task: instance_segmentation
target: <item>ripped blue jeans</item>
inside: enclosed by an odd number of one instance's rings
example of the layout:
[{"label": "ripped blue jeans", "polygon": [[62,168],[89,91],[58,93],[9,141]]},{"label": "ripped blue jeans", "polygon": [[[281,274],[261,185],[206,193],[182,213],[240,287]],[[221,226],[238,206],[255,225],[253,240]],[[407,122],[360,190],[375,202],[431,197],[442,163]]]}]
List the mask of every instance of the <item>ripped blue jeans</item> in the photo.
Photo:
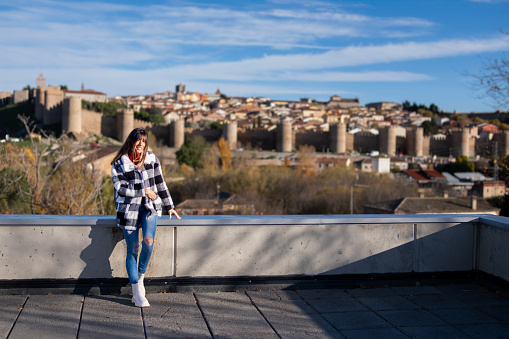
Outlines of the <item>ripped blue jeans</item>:
[{"label": "ripped blue jeans", "polygon": [[156,230],[158,218],[157,214],[146,218],[150,215],[150,211],[142,205],[140,208],[138,216],[138,229],[141,228],[142,230],[143,237],[141,253],[139,257],[139,265],[138,262],[139,238],[139,231],[133,231],[129,232],[125,230],[123,231],[126,242],[127,251],[126,256],[126,268],[130,283],[134,284],[138,283],[139,278],[139,274],[145,274],[152,253],[154,238]]}]

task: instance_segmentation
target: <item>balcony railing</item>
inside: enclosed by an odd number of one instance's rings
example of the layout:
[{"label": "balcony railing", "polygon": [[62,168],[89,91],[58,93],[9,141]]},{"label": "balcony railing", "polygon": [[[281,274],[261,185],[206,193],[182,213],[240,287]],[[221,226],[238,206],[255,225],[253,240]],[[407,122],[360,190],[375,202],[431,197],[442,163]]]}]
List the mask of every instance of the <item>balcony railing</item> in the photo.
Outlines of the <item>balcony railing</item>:
[{"label": "balcony railing", "polygon": [[[160,219],[155,241],[155,245],[147,276],[159,278],[239,277],[348,275],[353,274],[454,272],[479,271],[509,282],[509,218],[484,215],[275,215],[267,216],[186,216],[179,220],[169,220],[167,216]],[[0,222],[0,276],[0,280],[63,279],[102,279],[126,277],[125,266],[125,244],[122,233],[111,216],[0,215]]]}]

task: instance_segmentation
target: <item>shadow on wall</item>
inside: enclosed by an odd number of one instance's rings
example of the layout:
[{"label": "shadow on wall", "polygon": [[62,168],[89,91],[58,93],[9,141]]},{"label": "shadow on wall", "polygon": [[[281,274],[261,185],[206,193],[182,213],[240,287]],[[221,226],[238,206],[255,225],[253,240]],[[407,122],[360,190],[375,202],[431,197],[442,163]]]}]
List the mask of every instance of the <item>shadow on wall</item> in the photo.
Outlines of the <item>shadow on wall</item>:
[{"label": "shadow on wall", "polygon": [[[122,229],[118,227],[91,227],[89,235],[91,242],[86,248],[81,251],[80,258],[86,264],[79,276],[73,292],[75,294],[99,294],[103,295],[110,294],[120,294],[121,290],[121,286],[117,283],[108,283],[103,281],[113,278],[113,268],[111,267],[110,258],[117,244],[124,240]],[[95,293],[92,286],[99,286],[99,292]],[[101,278],[91,284],[95,278]]]},{"label": "shadow on wall", "polygon": [[177,260],[176,269],[177,277],[233,277],[238,276],[333,275],[459,271],[473,270],[474,261],[473,257],[475,225],[471,222],[461,224],[433,224],[359,225],[319,225],[307,227],[264,226],[177,228]]}]

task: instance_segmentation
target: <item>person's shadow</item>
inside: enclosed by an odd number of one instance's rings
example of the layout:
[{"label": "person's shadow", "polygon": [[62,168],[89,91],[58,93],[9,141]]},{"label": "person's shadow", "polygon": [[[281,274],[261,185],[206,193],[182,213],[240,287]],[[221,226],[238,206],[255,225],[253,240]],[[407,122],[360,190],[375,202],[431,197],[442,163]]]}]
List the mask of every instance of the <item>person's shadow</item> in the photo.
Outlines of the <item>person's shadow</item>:
[{"label": "person's shadow", "polygon": [[85,261],[85,266],[80,274],[74,287],[73,294],[88,295],[116,295],[121,294],[122,287],[127,285],[129,281],[127,278],[113,278],[110,260],[111,255],[117,244],[119,242],[124,240],[123,231],[118,227],[108,227],[102,226],[107,221],[99,219],[97,224],[92,226],[89,235],[91,241],[90,245],[83,249],[80,255],[81,260]]}]

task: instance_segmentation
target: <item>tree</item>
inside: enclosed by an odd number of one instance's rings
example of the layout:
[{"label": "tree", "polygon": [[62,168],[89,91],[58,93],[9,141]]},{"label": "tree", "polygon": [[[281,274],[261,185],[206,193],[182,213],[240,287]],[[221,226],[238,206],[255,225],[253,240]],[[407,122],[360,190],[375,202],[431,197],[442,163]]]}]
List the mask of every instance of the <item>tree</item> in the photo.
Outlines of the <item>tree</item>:
[{"label": "tree", "polygon": [[433,135],[438,133],[439,129],[439,128],[435,121],[433,119],[430,121],[424,121],[421,125],[421,126],[423,129],[423,134],[426,135]]},{"label": "tree", "polygon": [[[509,110],[509,54],[503,53],[499,59],[494,59],[483,62],[478,72],[474,74],[467,72],[468,75],[476,79],[476,84],[475,88],[482,92],[481,97],[490,98],[494,103],[494,109],[500,109]],[[509,32],[501,32],[501,33],[509,36]]]},{"label": "tree", "polygon": [[222,169],[225,170],[230,170],[232,167],[232,158],[229,146],[226,140],[225,140],[222,136],[218,142],[219,152],[221,161]]},{"label": "tree", "polygon": [[180,150],[176,152],[177,159],[180,165],[185,164],[195,169],[202,167],[201,160],[202,155],[206,147],[206,142],[204,138],[200,136],[196,136],[192,138],[187,140],[186,140]]},{"label": "tree", "polygon": [[34,134],[35,128],[26,116],[19,116],[27,131],[30,139],[25,145],[8,145],[0,153],[1,162],[0,170],[3,180],[0,184],[0,207],[1,213],[59,214],[99,214],[103,211],[100,196],[104,183],[101,171],[93,171],[88,169],[85,163],[76,157],[85,145],[76,143],[65,135],[58,138],[40,132],[46,137],[42,140],[30,137]]},{"label": "tree", "polygon": [[217,130],[222,130],[222,124],[219,122],[215,121],[210,124],[210,129]]},{"label": "tree", "polygon": [[506,186],[509,186],[509,156],[503,156],[498,162],[498,177],[506,183]]},{"label": "tree", "polygon": [[475,170],[475,165],[473,162],[469,162],[467,157],[465,156],[461,156],[456,158],[456,162],[451,165],[453,166],[450,166],[449,172],[453,173],[458,172],[474,172]]},{"label": "tree", "polygon": [[316,176],[318,168],[316,161],[316,157],[317,159],[315,148],[312,146],[304,145],[299,147],[299,158],[298,173],[307,176],[312,177]]}]

